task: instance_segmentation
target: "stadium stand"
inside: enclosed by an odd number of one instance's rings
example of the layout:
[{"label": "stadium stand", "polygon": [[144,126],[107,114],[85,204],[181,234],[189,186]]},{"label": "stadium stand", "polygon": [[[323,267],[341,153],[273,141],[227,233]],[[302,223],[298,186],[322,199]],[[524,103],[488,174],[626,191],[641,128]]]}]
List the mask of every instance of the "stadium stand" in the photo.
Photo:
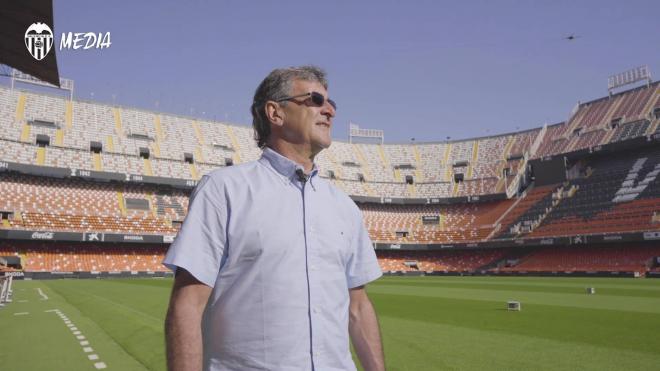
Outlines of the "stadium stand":
[{"label": "stadium stand", "polygon": [[33,145],[24,144],[19,142],[2,139],[0,142],[0,155],[4,161],[8,161],[26,164],[35,164],[36,162],[37,147]]},{"label": "stadium stand", "polygon": [[21,129],[18,125],[18,121],[23,119],[23,117],[17,117],[19,109],[17,109],[19,97],[18,92],[1,87],[0,88],[0,122],[2,125],[2,131],[0,131],[0,137],[4,139],[17,140],[20,138]]},{"label": "stadium stand", "polygon": [[[568,189],[573,188],[575,192],[556,199],[555,204],[545,216],[544,222],[529,235],[538,237],[574,234],[585,234],[657,229],[653,222],[653,213],[660,209],[660,189],[657,177],[660,172],[660,148],[653,149],[620,154],[613,158],[609,157],[596,159],[588,163],[589,174],[569,182],[564,188]],[[538,204],[550,207],[547,198]]]},{"label": "stadium stand", "polygon": [[489,250],[462,250],[440,251],[419,251],[415,252],[405,251],[383,251],[378,253],[380,268],[385,272],[425,271],[430,272],[474,272],[494,261],[500,260],[508,251],[507,249],[491,249]]},{"label": "stadium stand", "polygon": [[498,182],[498,179],[494,177],[490,177],[488,178],[485,177],[476,179],[458,182],[456,185],[457,189],[453,196],[459,196],[480,195],[491,194],[495,193],[496,189],[495,189]]},{"label": "stadium stand", "polygon": [[625,124],[619,125],[614,129],[615,131],[612,136],[610,141],[613,142],[623,141],[629,139],[641,136],[647,131],[651,123],[649,120],[645,119]]},{"label": "stadium stand", "polygon": [[153,272],[163,272],[167,269],[161,264],[166,248],[161,245],[141,245],[136,247],[128,244],[122,244],[108,246],[96,243],[56,242],[27,243],[23,242],[13,242],[0,247],[0,256],[11,255],[20,257],[24,271],[29,272],[107,272],[130,271]]},{"label": "stadium stand", "polygon": [[653,258],[660,256],[660,247],[654,244],[649,244],[638,246],[619,245],[609,246],[584,246],[576,247],[572,246],[540,248],[517,259],[509,259],[508,265],[494,270],[504,272],[550,272],[554,271],[569,272],[581,271],[588,272],[598,271],[637,272],[642,275],[651,270]]},{"label": "stadium stand", "polygon": [[[165,207],[161,212],[162,217],[158,217],[158,212],[153,211],[155,187],[106,184],[81,180],[59,179],[0,173],[0,210],[9,211],[14,215],[12,228],[57,231],[83,231],[141,233],[176,233],[176,229],[171,226],[172,215],[168,215]],[[144,200],[148,206],[147,210],[126,209],[126,198]],[[177,193],[172,195],[182,207],[188,203],[181,199],[181,194]],[[178,215],[176,221],[182,218]]]},{"label": "stadium stand", "polygon": [[647,118],[648,109],[647,107],[649,103],[653,103],[654,92],[657,98],[657,84],[653,84],[648,86],[642,86],[627,92],[624,94],[619,95],[619,104],[612,116],[613,120],[621,119],[623,123],[632,122]]},{"label": "stadium stand", "polygon": [[531,152],[532,146],[541,133],[541,129],[533,129],[531,130],[525,131],[514,134],[510,148],[508,151],[505,151],[505,156],[522,156],[528,153],[530,157],[534,155]]},{"label": "stadium stand", "polygon": [[45,165],[47,166],[64,168],[67,167],[88,170],[94,170],[93,161],[93,156],[91,152],[80,150],[67,150],[56,147],[50,147],[45,149]]},{"label": "stadium stand", "polygon": [[[336,141],[316,159],[321,175],[355,198],[363,212],[368,231],[375,243],[382,268],[387,271],[472,272],[491,268],[505,260],[519,261],[491,272],[513,272],[551,270],[603,270],[658,271],[657,266],[645,266],[649,254],[660,255],[655,249],[620,243],[608,250],[589,242],[592,235],[617,237],[634,232],[638,238],[660,239],[660,151],[655,138],[660,137],[660,86],[657,82],[577,105],[566,122],[514,133],[434,143],[372,144]],[[162,272],[159,262],[169,237],[175,235],[186,213],[191,188],[200,177],[219,167],[230,166],[257,159],[260,154],[249,127],[101,103],[14,89],[0,85],[0,237],[0,253],[21,256],[28,270],[40,272],[82,269],[91,271],[132,270]],[[127,244],[16,241],[6,237],[10,231],[34,231],[123,234],[163,237],[164,244]],[[568,180],[538,187],[527,178],[529,161],[566,155],[570,167]],[[588,246],[579,250],[566,246],[514,248],[521,240],[570,238],[580,235]],[[119,175],[102,181],[78,177],[80,171]],[[603,145],[619,145],[611,152],[598,153]],[[446,245],[452,248],[433,251],[424,249]],[[23,166],[31,169],[29,174],[15,171]],[[395,250],[405,244],[420,248]],[[53,176],[51,169],[66,170]],[[177,185],[157,182],[177,180]],[[478,248],[490,243],[497,248]]]},{"label": "stadium stand", "polygon": [[568,139],[560,135],[565,129],[566,123],[553,124],[555,125],[548,126],[540,146],[538,150],[537,157],[544,157],[560,153],[564,153],[568,143]]},{"label": "stadium stand", "polygon": [[540,214],[544,212],[545,208],[551,201],[551,194],[557,189],[558,185],[551,185],[547,186],[535,188],[523,194],[523,196],[517,199],[510,210],[504,213],[500,225],[504,227],[497,238],[511,238],[516,237],[525,226],[529,227],[534,220],[538,218]]},{"label": "stadium stand", "polygon": [[97,141],[102,143],[105,152],[115,152],[114,143],[118,143],[119,139],[115,132],[116,128],[114,112],[113,108],[109,106],[97,103],[78,101],[73,101],[71,105],[72,117],[71,126],[67,127],[64,136],[64,147],[71,148],[77,148],[81,150],[89,151],[90,147],[90,142]]},{"label": "stadium stand", "polygon": [[[470,205],[462,204],[447,206],[410,206],[367,204],[360,205],[367,229],[375,242],[392,242],[403,243],[408,242],[431,243],[443,243],[457,241],[477,241],[485,239],[493,230],[495,220],[514,201],[508,200],[496,202]],[[431,217],[428,222],[424,223],[424,217]]]},{"label": "stadium stand", "polygon": [[421,183],[417,184],[417,195],[420,197],[441,197],[445,198],[447,197],[451,197],[452,194],[453,184],[449,182],[443,182],[439,183]]},{"label": "stadium stand", "polygon": [[422,178],[424,182],[438,182],[447,181],[445,175],[448,165],[445,159],[445,154],[447,151],[445,144],[435,143],[437,144],[426,144],[417,146],[420,157]]},{"label": "stadium stand", "polygon": [[[251,128],[211,122],[129,108],[124,108],[33,93],[21,92],[0,87],[0,97],[4,102],[0,116],[5,139],[35,144],[37,135],[45,135],[51,140],[44,152],[46,160],[41,160],[38,147],[30,148],[26,154],[3,157],[20,163],[61,167],[69,164],[76,168],[129,174],[162,176],[184,179],[196,179],[216,167],[258,159],[259,151],[253,142]],[[380,197],[429,197],[439,191],[441,196],[496,193],[503,190],[503,169],[507,167],[510,175],[518,174],[520,161],[504,162],[510,156],[540,157],[638,137],[655,125],[648,119],[660,102],[655,84],[580,105],[568,122],[550,126],[545,131],[539,129],[506,135],[443,143],[425,143],[410,145],[349,144],[337,141],[319,160],[325,175],[332,169],[336,179],[359,180],[360,176],[367,182],[396,184],[379,191],[367,186],[353,188],[364,190],[360,195]],[[490,179],[484,182],[468,183],[443,191],[443,183],[452,181],[456,173],[462,174],[465,180]],[[99,142],[103,148],[99,159],[89,152],[91,142]],[[149,150],[149,159],[140,158],[140,147]],[[533,155],[530,150],[538,137],[540,147]],[[406,176],[413,176],[414,184],[406,185]],[[195,164],[185,163],[186,152]],[[614,125],[605,118],[616,116]]]}]

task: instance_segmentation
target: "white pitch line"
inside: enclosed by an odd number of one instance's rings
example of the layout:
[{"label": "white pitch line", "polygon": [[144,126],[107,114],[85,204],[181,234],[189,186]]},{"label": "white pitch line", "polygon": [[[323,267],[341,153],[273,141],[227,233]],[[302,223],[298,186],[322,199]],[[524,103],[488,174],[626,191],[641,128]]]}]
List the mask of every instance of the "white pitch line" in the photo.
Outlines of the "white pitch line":
[{"label": "white pitch line", "polygon": [[[44,312],[56,312],[63,321],[67,327],[71,330],[76,339],[81,340],[80,344],[84,353],[93,353],[93,348],[88,344],[90,343],[86,339],[78,329],[60,310],[56,309],[51,309]],[[104,369],[108,366],[103,362],[95,362],[93,366],[97,369]],[[96,354],[89,354],[88,357],[89,360],[94,361],[99,360],[99,356]],[[27,314],[29,312],[21,312],[14,315]],[[40,295],[45,296],[39,288]]]},{"label": "white pitch line", "polygon": [[48,300],[48,296],[44,294],[42,290],[40,289],[42,288],[37,288],[38,291],[42,298],[42,300]]},{"label": "white pitch line", "polygon": [[13,314],[16,316],[25,315],[27,315],[29,314],[29,312],[18,312]]}]

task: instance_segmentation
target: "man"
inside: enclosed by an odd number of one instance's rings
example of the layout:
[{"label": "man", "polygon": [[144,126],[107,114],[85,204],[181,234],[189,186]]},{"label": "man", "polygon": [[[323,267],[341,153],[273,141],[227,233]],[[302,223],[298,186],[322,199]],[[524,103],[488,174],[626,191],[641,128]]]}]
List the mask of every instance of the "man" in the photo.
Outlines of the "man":
[{"label": "man", "polygon": [[217,170],[202,178],[191,197],[188,215],[164,261],[176,274],[166,321],[166,335],[168,366],[170,370],[265,370],[355,370],[349,347],[349,334],[364,370],[384,370],[383,352],[376,315],[363,286],[380,277],[381,273],[359,210],[348,197],[319,175],[313,161],[316,155],[331,144],[330,130],[337,105],[328,97],[325,73],[316,66],[272,70],[257,89],[251,110],[256,139],[264,154],[257,161]]}]

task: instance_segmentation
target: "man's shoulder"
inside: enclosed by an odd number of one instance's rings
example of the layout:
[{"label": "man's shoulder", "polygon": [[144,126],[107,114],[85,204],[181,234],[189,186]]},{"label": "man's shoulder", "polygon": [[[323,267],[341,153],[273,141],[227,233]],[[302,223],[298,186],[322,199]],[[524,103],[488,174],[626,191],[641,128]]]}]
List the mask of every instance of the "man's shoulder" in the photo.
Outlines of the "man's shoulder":
[{"label": "man's shoulder", "polygon": [[241,177],[245,176],[253,170],[259,165],[257,160],[254,161],[246,162],[245,163],[229,166],[220,167],[213,170],[203,176],[214,182],[223,182],[237,177]]},{"label": "man's shoulder", "polygon": [[229,190],[233,192],[241,188],[237,185],[244,184],[249,179],[249,175],[258,166],[258,161],[251,161],[246,163],[230,166],[220,167],[210,171],[203,176],[198,183],[193,194],[204,193],[215,194],[225,192]]}]

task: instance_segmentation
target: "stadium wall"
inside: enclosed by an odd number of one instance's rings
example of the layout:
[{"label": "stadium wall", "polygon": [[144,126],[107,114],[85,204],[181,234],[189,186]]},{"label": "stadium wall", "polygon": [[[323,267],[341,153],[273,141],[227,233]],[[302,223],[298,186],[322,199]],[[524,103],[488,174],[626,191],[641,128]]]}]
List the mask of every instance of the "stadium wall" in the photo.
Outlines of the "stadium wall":
[{"label": "stadium wall", "polygon": [[[521,246],[557,246],[649,241],[660,241],[660,231],[639,232],[591,235],[579,235],[563,237],[497,240],[480,242],[447,244],[383,243],[374,243],[375,250],[414,250],[419,251],[453,249],[470,249],[497,248]],[[12,240],[23,241],[27,240],[38,241],[98,242],[117,243],[159,243],[168,244],[174,241],[174,235],[140,234],[123,234],[96,232],[87,232],[83,233],[37,230],[0,230],[0,240]]]}]

